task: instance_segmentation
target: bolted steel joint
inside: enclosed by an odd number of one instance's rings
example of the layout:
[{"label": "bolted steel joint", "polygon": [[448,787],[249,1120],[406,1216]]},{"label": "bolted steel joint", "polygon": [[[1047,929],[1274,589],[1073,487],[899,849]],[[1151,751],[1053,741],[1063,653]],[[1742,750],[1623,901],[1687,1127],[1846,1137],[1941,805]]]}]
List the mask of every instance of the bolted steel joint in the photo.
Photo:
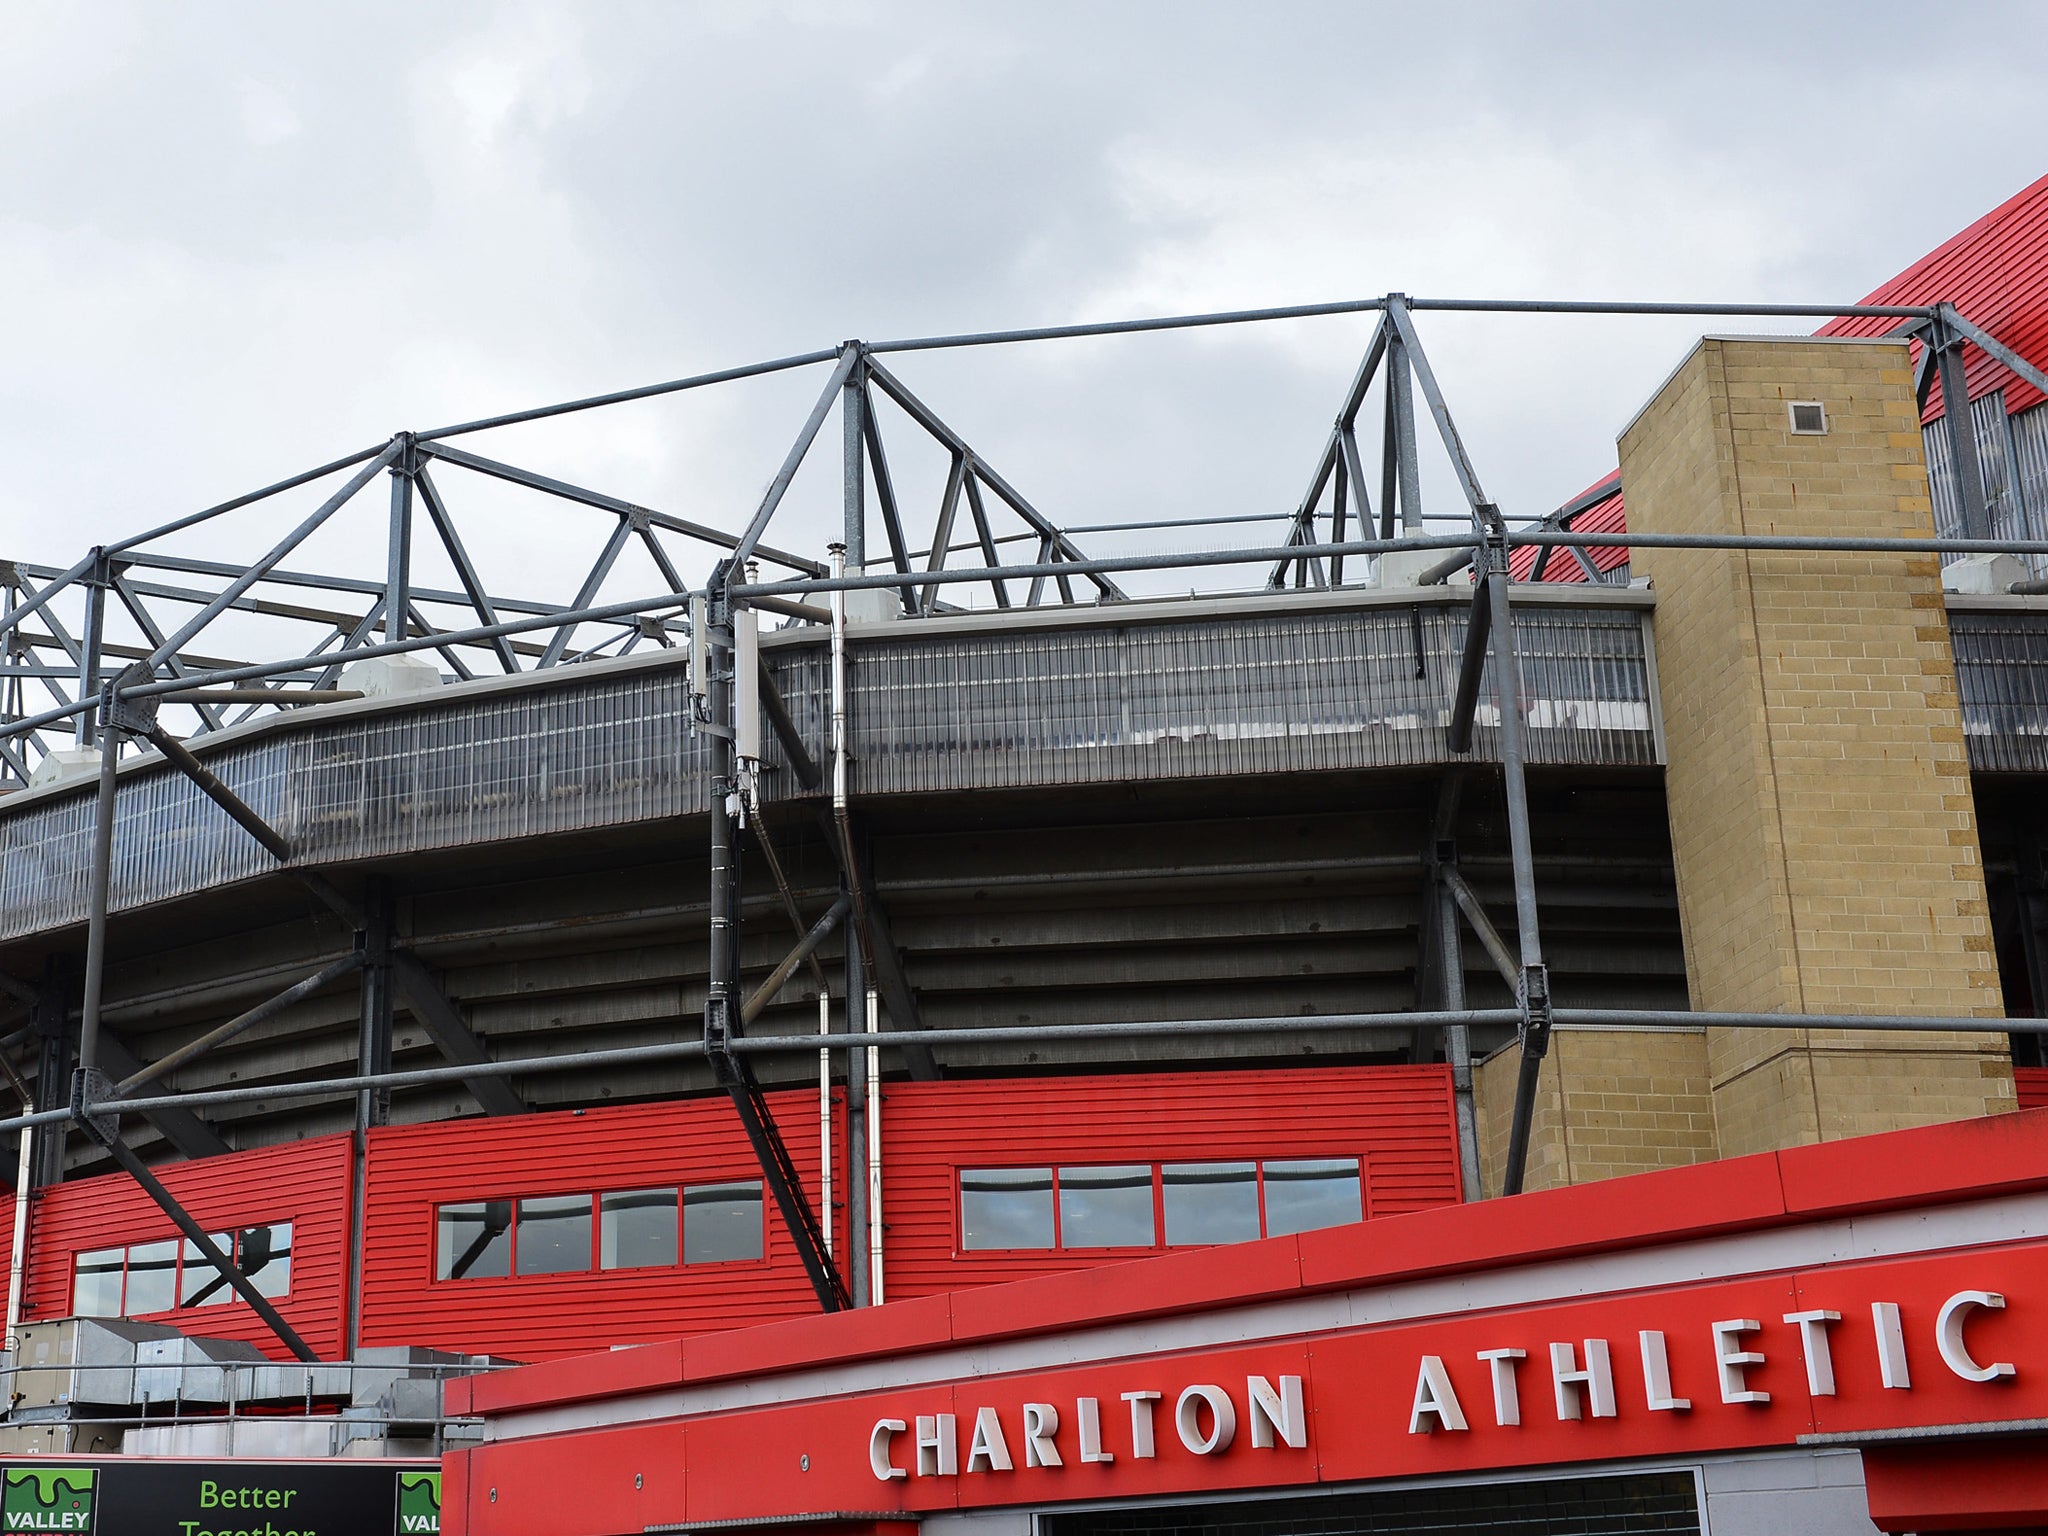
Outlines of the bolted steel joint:
[{"label": "bolted steel joint", "polygon": [[1518,1038],[1524,1055],[1540,1058],[1547,1053],[1552,1027],[1552,1005],[1546,964],[1534,963],[1521,967],[1517,989],[1517,1005],[1520,1015],[1517,1027]]},{"label": "bolted steel joint", "polygon": [[93,1112],[92,1107],[103,1103],[113,1095],[113,1080],[96,1068],[79,1067],[73,1070],[70,1093],[70,1111],[74,1120],[102,1143],[108,1143],[118,1134],[119,1120],[118,1112]]}]

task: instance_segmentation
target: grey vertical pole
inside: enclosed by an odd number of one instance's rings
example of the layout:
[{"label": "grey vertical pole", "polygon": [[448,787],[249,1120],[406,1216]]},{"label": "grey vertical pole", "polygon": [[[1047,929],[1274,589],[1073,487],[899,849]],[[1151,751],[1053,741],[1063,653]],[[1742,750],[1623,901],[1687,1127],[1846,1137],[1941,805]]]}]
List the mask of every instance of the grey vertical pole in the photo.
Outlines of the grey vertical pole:
[{"label": "grey vertical pole", "polygon": [[[110,891],[119,732],[108,723],[99,735],[101,753],[89,893],[89,921],[86,966],[77,1067],[80,1074],[97,1072],[101,1003],[106,955],[107,920]],[[112,683],[102,689],[102,706],[111,705]]]},{"label": "grey vertical pole", "polygon": [[1992,537],[1985,487],[1970,408],[1961,334],[1937,321],[1926,343],[1937,346],[1936,359],[1952,468],[1956,477],[1965,538],[1984,539]]},{"label": "grey vertical pole", "polygon": [[[857,574],[865,569],[865,480],[863,452],[864,410],[864,370],[856,365],[842,386],[844,541],[849,568]],[[846,342],[844,347],[859,348],[859,342]]]},{"label": "grey vertical pole", "polygon": [[[1421,533],[1423,512],[1413,395],[1413,381],[1404,343],[1396,329],[1390,337],[1387,360],[1388,385],[1401,512],[1401,525],[1405,534]],[[1405,295],[1389,295],[1389,304],[1405,303]]]},{"label": "grey vertical pole", "polygon": [[[847,1071],[848,1176],[846,1181],[849,1234],[847,1268],[853,1306],[871,1306],[869,1253],[871,1217],[868,1200],[866,1119],[868,1087],[865,1050],[846,1051]],[[853,1000],[865,998],[865,967],[857,924],[849,921],[842,925],[845,941],[847,998]],[[848,1030],[853,1028],[860,1004],[850,1000],[847,1007]]]},{"label": "grey vertical pole", "polygon": [[[91,577],[84,583],[85,609],[79,668],[78,698],[82,701],[97,697],[102,679],[101,659],[104,639],[107,565],[103,548],[93,549],[93,568]],[[86,749],[97,742],[98,711],[88,706],[77,718],[75,736],[76,745]]]},{"label": "grey vertical pole", "polygon": [[1509,576],[1505,527],[1496,508],[1482,509],[1486,537],[1484,555],[1490,601],[1496,700],[1500,717],[1500,747],[1508,817],[1521,970],[1518,1006],[1521,1010],[1521,1056],[1514,1116],[1503,1182],[1505,1195],[1522,1192],[1530,1129],[1542,1061],[1549,1047],[1550,997],[1539,933],[1522,734],[1522,687],[1508,594]]},{"label": "grey vertical pole", "polygon": [[[392,1068],[392,1035],[394,1004],[390,966],[393,931],[393,904],[389,880],[374,878],[367,883],[364,904],[365,929],[356,936],[365,958],[360,977],[358,1072],[362,1075],[388,1073]],[[389,1123],[390,1089],[367,1087],[357,1091],[351,1146],[352,1160],[348,1305],[346,1346],[351,1357],[360,1345],[366,1240],[368,1136],[373,1129]]]},{"label": "grey vertical pole", "polygon": [[401,433],[405,449],[390,468],[391,486],[390,514],[387,545],[387,572],[383,629],[387,642],[395,642],[407,638],[409,630],[410,586],[410,553],[413,491],[416,461],[411,434]]},{"label": "grey vertical pole", "polygon": [[[1462,1185],[1466,1201],[1483,1199],[1469,1030],[1468,1025],[1448,1025],[1444,1031],[1446,1060],[1451,1070]],[[1447,884],[1439,879],[1434,882],[1438,908],[1437,933],[1441,949],[1439,972],[1441,991],[1439,1006],[1448,1011],[1461,1011],[1466,1007],[1460,915]]]}]

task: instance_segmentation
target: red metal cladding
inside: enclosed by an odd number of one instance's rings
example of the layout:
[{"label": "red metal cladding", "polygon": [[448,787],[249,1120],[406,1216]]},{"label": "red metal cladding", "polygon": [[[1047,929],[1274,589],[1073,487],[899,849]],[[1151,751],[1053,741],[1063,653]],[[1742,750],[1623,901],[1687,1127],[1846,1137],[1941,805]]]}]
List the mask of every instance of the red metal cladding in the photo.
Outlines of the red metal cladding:
[{"label": "red metal cladding", "polygon": [[2015,1068],[2014,1074],[2019,1108],[2026,1109],[2048,1107],[2048,1068]]},{"label": "red metal cladding", "polygon": [[1370,1219],[1459,1201],[1460,1191],[1449,1069],[1422,1066],[1165,1074],[890,1085],[883,1097],[887,1296],[898,1299],[1130,1260],[1150,1249],[961,1252],[958,1229],[959,1169],[1273,1158],[1358,1157],[1362,1164],[1364,1213]]},{"label": "red metal cladding", "polygon": [[[1584,533],[1618,533],[1627,531],[1621,492],[1617,489],[1615,493],[1579,514],[1571,523],[1572,531]],[[1566,584],[1585,582],[1587,578],[1579,562],[1566,550],[1553,548],[1544,569],[1542,580]],[[1622,545],[1585,549],[1586,558],[1603,574],[1628,563],[1629,551]],[[1512,549],[1509,559],[1512,580],[1528,581],[1540,551],[1534,545]]]},{"label": "red metal cladding", "polygon": [[[1865,297],[1862,303],[1922,305],[1946,300],[2012,350],[2038,366],[2048,367],[2048,177],[2042,178]],[[1972,401],[2004,388],[2008,412],[2018,413],[2048,398],[1976,347],[1965,347],[1966,376]],[[1826,336],[1880,336],[1892,331],[1902,322],[1881,316],[1832,320],[1815,334]],[[1626,531],[1626,521],[1620,495],[1574,521],[1580,531]],[[1568,584],[1586,579],[1576,561],[1553,554],[1542,579]],[[1620,547],[1587,552],[1602,571],[1626,562],[1627,550]],[[1930,391],[1922,422],[1939,420],[1944,410],[1938,381]],[[1511,562],[1516,580],[1525,580],[1535,558],[1533,550],[1516,551]]]},{"label": "red metal cladding", "polygon": [[[341,1355],[346,1281],[350,1155],[347,1136],[327,1137],[156,1169],[168,1190],[209,1232],[288,1221],[293,1227],[289,1294],[277,1301],[279,1313],[323,1359]],[[25,1315],[31,1319],[62,1318],[71,1313],[74,1258],[80,1252],[179,1237],[171,1221],[124,1172],[59,1184],[37,1194],[33,1210]],[[194,1334],[250,1341],[280,1359],[289,1355],[253,1310],[240,1300],[195,1310],[148,1315]]]},{"label": "red metal cladding", "polygon": [[[371,1134],[362,1339],[368,1345],[408,1343],[536,1361],[615,1344],[632,1344],[816,1312],[818,1304],[772,1199],[764,1201],[767,1230],[762,1260],[441,1282],[435,1278],[435,1208],[445,1203],[759,1180],[761,1171],[730,1102],[722,1097],[659,1104],[381,1129]],[[767,1097],[804,1187],[815,1204],[819,1185],[819,1118],[817,1093],[791,1090]],[[843,1205],[844,1166],[835,1171],[835,1205]]]}]

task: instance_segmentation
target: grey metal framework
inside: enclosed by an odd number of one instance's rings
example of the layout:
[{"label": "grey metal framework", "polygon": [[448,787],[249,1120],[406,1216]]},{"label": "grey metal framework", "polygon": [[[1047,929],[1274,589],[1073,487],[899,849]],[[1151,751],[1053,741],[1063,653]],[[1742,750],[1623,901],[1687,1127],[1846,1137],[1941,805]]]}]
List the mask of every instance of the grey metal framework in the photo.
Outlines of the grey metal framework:
[{"label": "grey metal framework", "polygon": [[[71,1101],[0,1120],[0,1128],[76,1124],[132,1172],[240,1292],[255,1293],[120,1139],[120,1116],[149,1115],[188,1154],[216,1150],[190,1111],[211,1102],[355,1094],[358,1153],[398,1087],[460,1080],[491,1113],[523,1112],[509,1077],[686,1057],[704,1059],[733,1102],[824,1308],[866,1301],[862,1267],[836,1265],[764,1107],[752,1063],[765,1051],[843,1054],[855,1140],[876,1050],[929,1076],[932,1048],[954,1041],[1259,1035],[1302,1028],[1301,1018],[1212,1018],[950,1031],[924,1028],[862,850],[847,764],[859,758],[863,793],[1406,764],[1443,769],[1424,914],[1437,948],[1425,1010],[1317,1016],[1316,1027],[1442,1031],[1472,1171],[1469,1030],[1512,1024],[1522,1065],[1503,1193],[1520,1190],[1537,1072],[1556,1023],[1631,1023],[1638,1014],[1554,1007],[1539,920],[1526,771],[1531,762],[1657,762],[1654,671],[1636,609],[1510,590],[1509,552],[1520,545],[1577,558],[1594,546],[2048,555],[2048,545],[1995,529],[1969,413],[1950,414],[1957,538],[1589,535],[1571,524],[1605,489],[1518,527],[1485,492],[1424,348],[1417,317],[1432,311],[1886,319],[1923,344],[1918,387],[1963,400],[1963,349],[1974,346],[2046,391],[2048,375],[1949,306],[1719,305],[1430,300],[1396,294],[1334,304],[860,343],[395,437],[53,568],[0,564],[0,785],[25,786],[63,744],[97,751],[97,792],[48,791],[0,813],[0,938],[85,921],[88,939]],[[929,351],[1359,313],[1375,316],[1369,343],[1285,531],[1252,544],[1094,559],[883,361]],[[690,813],[706,815],[710,836],[710,978],[701,1039],[535,1058],[491,1059],[420,960],[395,940],[387,895],[345,896],[321,868],[389,852]],[[145,1092],[178,1062],[133,1062],[100,1027],[110,911],[281,868],[358,936],[353,950],[182,1049],[181,1062],[350,974],[363,993],[357,1073],[192,1093]],[[821,390],[760,500],[737,532],[705,525],[457,446],[492,429],[807,367],[825,372]],[[605,544],[566,605],[487,592],[443,490],[480,475],[613,518]],[[2005,743],[2044,739],[2040,626],[1989,612],[1955,626],[1965,706]],[[1461,872],[1451,835],[1468,764],[1497,767],[1505,794],[1516,931],[1500,935]],[[1119,576],[1201,568],[1254,568],[1266,590],[1300,593],[1293,612],[1179,616],[1129,600]],[[763,997],[802,964],[829,986],[813,951],[833,927],[844,929],[846,1028],[817,1037],[747,1036]],[[839,898],[822,917],[801,914],[760,809],[804,792],[817,798],[841,869]],[[838,413],[844,522],[826,563],[768,541],[791,482]],[[165,538],[228,513],[325,483],[332,491],[247,566],[169,554]],[[381,477],[390,491],[383,579],[351,579],[292,565],[295,550]],[[794,949],[752,999],[739,990],[741,852],[768,864],[793,928]],[[356,661],[429,652],[459,679],[502,682],[402,708],[352,709],[342,670]],[[1384,555],[1438,551],[1434,582],[1471,566],[1473,588],[1377,606],[1350,598]],[[936,443],[950,467],[927,524],[899,497],[885,428]],[[1686,1015],[1691,1024],[1920,1030],[1981,1028],[1973,1019]],[[1468,1008],[1453,951],[1462,917],[1513,992],[1512,1008]],[[202,649],[230,612],[317,634],[246,661]],[[449,1062],[439,1069],[391,1071],[391,1010],[401,994]],[[859,683],[847,681],[848,601],[886,592],[910,623],[862,633]],[[1046,610],[1046,621],[985,631],[954,622],[960,588],[984,589],[995,609]],[[1461,505],[1425,512],[1419,456],[1425,421],[1448,462]],[[636,543],[660,574],[660,592],[613,599],[621,556]],[[447,590],[413,582],[419,541],[433,540],[458,578]],[[35,984],[0,976],[0,991],[46,1013],[51,1001]],[[1104,525],[1095,531],[1156,532],[1250,517]],[[123,749],[147,744],[163,762],[122,772]],[[850,1202],[859,1253],[870,1221],[858,1180]],[[641,651],[683,651],[689,662],[623,660]],[[2002,767],[2041,765],[2024,743]]]}]

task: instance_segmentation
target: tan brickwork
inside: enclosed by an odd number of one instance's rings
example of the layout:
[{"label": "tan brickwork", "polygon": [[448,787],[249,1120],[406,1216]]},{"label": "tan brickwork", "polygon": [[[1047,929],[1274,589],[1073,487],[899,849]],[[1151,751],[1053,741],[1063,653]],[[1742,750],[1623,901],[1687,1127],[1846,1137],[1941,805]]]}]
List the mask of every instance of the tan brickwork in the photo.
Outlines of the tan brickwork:
[{"label": "tan brickwork", "polygon": [[[1692,1005],[1706,1011],[2002,1015],[1963,733],[1937,562],[1931,557],[1638,548],[1633,568],[1654,583],[1659,681],[1668,746],[1667,793]],[[1621,439],[1621,470],[1634,531],[1931,536],[1933,525],[1907,348],[1895,342],[1705,339]],[[2004,1036],[1712,1030],[1707,1043],[1719,1148],[1723,1156],[1987,1113],[2015,1106]],[[1825,435],[1793,435],[1786,402],[1817,399],[1829,414]]]},{"label": "tan brickwork", "polygon": [[[1557,1030],[1542,1069],[1532,1126],[1525,1188],[1532,1191],[1710,1160],[1716,1155],[1716,1136],[1705,1037],[1695,1030],[1627,1031]],[[1520,1055],[1511,1046],[1480,1065],[1475,1074],[1475,1096],[1480,1126],[1482,1181],[1489,1196],[1501,1191]]]}]

